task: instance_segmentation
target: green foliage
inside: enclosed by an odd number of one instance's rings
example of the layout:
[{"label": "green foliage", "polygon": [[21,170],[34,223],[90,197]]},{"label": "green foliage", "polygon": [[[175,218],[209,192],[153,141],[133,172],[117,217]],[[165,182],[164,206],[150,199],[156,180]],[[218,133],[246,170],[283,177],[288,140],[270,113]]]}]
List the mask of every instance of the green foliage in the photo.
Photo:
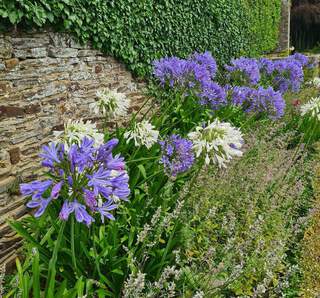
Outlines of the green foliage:
[{"label": "green foliage", "polygon": [[266,292],[272,297],[278,297],[282,294],[286,297],[298,297],[292,294],[296,285],[290,283],[295,277],[295,261],[299,238],[304,229],[301,221],[310,206],[310,184],[309,177],[313,165],[306,154],[299,152],[295,158],[296,149],[287,150],[287,145],[290,138],[290,132],[283,134],[281,124],[259,124],[252,127],[256,132],[246,141],[248,149],[243,157],[235,162],[224,172],[218,172],[215,168],[205,172],[197,187],[193,190],[185,216],[186,225],[184,232],[186,236],[185,247],[185,253],[188,257],[190,265],[185,268],[189,274],[185,281],[185,287],[192,290],[202,288],[205,297],[263,297]]},{"label": "green foliage", "polygon": [[312,215],[310,223],[304,234],[302,246],[302,251],[300,263],[302,271],[301,296],[309,298],[314,297],[319,293],[320,289],[320,267],[319,263],[320,253],[320,214],[319,210],[320,198],[320,162],[319,164],[320,156],[320,146],[317,149],[317,157],[318,163],[315,169],[315,177],[313,182],[313,186],[315,201],[315,211]]},{"label": "green foliage", "polygon": [[3,0],[0,4],[0,24],[4,25],[15,24],[20,24],[27,27],[34,26],[52,26],[59,30],[65,30],[71,32],[81,41],[91,41],[95,47],[124,61],[130,69],[139,75],[144,75],[150,72],[150,65],[155,58],[174,55],[184,58],[195,51],[200,51],[210,50],[221,64],[227,62],[230,58],[241,55],[253,55],[272,50],[276,47],[278,36],[278,29],[280,14],[280,0],[265,0],[261,1],[245,0],[188,0],[184,1],[170,0],[153,1],[113,0],[108,1],[98,0],[65,0],[61,1],[41,0],[32,1],[28,0]]},{"label": "green foliage", "polygon": [[245,3],[249,12],[248,15],[248,22],[251,29],[249,34],[251,34],[250,39],[255,42],[251,42],[251,49],[254,53],[258,54],[262,52],[267,52],[274,48],[278,39],[279,28],[279,24],[281,13],[281,1],[275,0],[244,0]]}]

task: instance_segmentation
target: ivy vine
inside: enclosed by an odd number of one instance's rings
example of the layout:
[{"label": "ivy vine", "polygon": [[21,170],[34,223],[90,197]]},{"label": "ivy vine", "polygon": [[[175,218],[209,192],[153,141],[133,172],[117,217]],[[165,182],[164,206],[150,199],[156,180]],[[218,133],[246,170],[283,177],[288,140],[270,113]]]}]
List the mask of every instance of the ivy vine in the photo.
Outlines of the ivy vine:
[{"label": "ivy vine", "polygon": [[280,0],[145,0],[141,1],[133,0],[61,0],[57,1],[47,0],[1,0],[0,5],[0,24],[2,28],[19,24],[22,28],[51,26],[56,30],[72,32],[82,43],[90,40],[95,48],[119,58],[133,71],[138,75],[143,76],[150,72],[150,66],[153,60],[160,57],[174,55],[185,57],[195,51],[210,50],[220,63],[224,63],[233,57],[241,55],[255,55],[274,49],[277,43],[280,14]]}]

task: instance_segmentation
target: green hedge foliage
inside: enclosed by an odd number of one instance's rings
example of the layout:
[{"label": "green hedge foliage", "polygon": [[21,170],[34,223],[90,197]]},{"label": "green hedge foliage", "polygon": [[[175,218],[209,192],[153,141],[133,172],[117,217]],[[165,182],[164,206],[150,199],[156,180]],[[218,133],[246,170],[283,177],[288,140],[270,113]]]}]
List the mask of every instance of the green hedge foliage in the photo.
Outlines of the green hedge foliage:
[{"label": "green hedge foliage", "polygon": [[145,75],[151,70],[150,65],[155,58],[176,55],[184,58],[194,51],[202,52],[206,50],[210,50],[220,63],[227,62],[230,58],[241,55],[255,55],[274,49],[277,43],[280,14],[280,0],[145,0],[141,1],[133,0],[61,0],[57,1],[47,0],[1,0],[0,5],[0,23],[6,27],[12,24],[22,24],[24,29],[27,26],[53,26],[56,30],[71,31],[81,41],[91,40],[95,47],[122,60],[138,75]]}]

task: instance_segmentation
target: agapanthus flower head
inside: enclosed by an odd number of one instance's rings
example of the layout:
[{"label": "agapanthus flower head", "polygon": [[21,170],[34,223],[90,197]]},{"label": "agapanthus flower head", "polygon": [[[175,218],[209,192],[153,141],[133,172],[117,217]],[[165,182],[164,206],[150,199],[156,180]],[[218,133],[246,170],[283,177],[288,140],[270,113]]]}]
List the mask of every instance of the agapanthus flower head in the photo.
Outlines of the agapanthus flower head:
[{"label": "agapanthus flower head", "polygon": [[97,91],[96,95],[99,100],[89,105],[90,109],[96,114],[101,115],[106,115],[115,118],[123,117],[127,115],[130,104],[130,100],[125,94],[112,90],[105,88]]},{"label": "agapanthus flower head", "polygon": [[301,115],[304,116],[309,116],[320,121],[320,97],[317,97],[313,98],[306,103],[302,105],[301,104],[300,110],[301,108]]},{"label": "agapanthus flower head", "polygon": [[223,106],[227,104],[227,98],[226,93],[223,87],[222,87],[218,84],[214,82],[209,82],[211,83],[204,84],[200,93],[199,94],[200,100],[200,104],[203,105],[208,105],[214,110],[216,110]]},{"label": "agapanthus flower head", "polygon": [[144,145],[145,146],[149,149],[157,142],[159,134],[159,131],[155,130],[155,128],[149,121],[145,120],[143,120],[143,121],[135,123],[132,129],[126,132],[125,132],[124,136],[127,140],[127,144],[128,142],[129,144],[130,140],[134,140],[135,146],[140,146]]},{"label": "agapanthus flower head", "polygon": [[256,85],[259,82],[260,78],[260,72],[258,60],[250,58],[240,57],[240,58],[231,60],[231,65],[226,65],[225,67],[231,76],[237,76],[234,78],[242,80],[243,82],[241,83],[248,83],[252,85]]},{"label": "agapanthus flower head", "polygon": [[189,57],[189,61],[193,61],[195,62],[209,71],[212,80],[215,76],[217,71],[217,64],[211,53],[208,51],[207,51],[203,53],[198,53],[196,52]]},{"label": "agapanthus flower head", "polygon": [[283,94],[289,90],[295,92],[299,91],[304,78],[303,68],[308,66],[309,60],[307,56],[297,53],[296,54],[283,58],[284,59],[271,60],[264,58],[259,59],[259,66],[261,74],[266,78],[272,82],[272,85],[276,91],[279,91]]},{"label": "agapanthus flower head", "polygon": [[187,60],[176,57],[165,57],[154,61],[153,64],[154,69],[153,72],[154,76],[160,81],[163,86],[168,83],[170,87],[177,86],[184,86],[186,78],[189,72],[189,66]]},{"label": "agapanthus flower head", "polygon": [[91,138],[94,142],[95,146],[99,146],[104,143],[104,135],[97,130],[96,124],[89,121],[84,122],[81,118],[80,120],[70,120],[65,123],[64,131],[54,131],[54,143],[63,143],[67,150],[72,144],[80,144],[80,143],[84,137]]},{"label": "agapanthus flower head", "polygon": [[235,156],[242,156],[242,151],[240,150],[244,142],[241,131],[237,128],[233,127],[230,123],[225,122],[221,122],[217,119],[212,122],[209,121],[206,126],[200,126],[196,127],[195,131],[189,133],[188,135],[189,139],[193,142],[193,148],[195,151],[197,157],[202,156],[205,158],[205,163],[208,165],[211,161],[216,164],[220,167],[225,167],[225,163],[231,160]]},{"label": "agapanthus flower head", "polygon": [[191,168],[194,162],[193,143],[189,140],[185,139],[178,135],[173,134],[169,137],[163,141],[159,142],[161,146],[162,152],[161,163],[163,164],[165,171],[168,176],[172,176],[174,177],[181,173],[185,172]]},{"label": "agapanthus flower head", "polygon": [[290,90],[294,92],[298,92],[299,91],[304,78],[303,68],[301,64],[294,59],[290,58],[287,58],[275,61],[274,62],[274,71],[273,73],[274,77],[273,84],[274,88],[282,93],[282,94]]},{"label": "agapanthus flower head", "polygon": [[189,58],[185,59],[180,58],[176,57],[168,57],[162,58],[153,62],[154,69],[153,73],[156,78],[160,81],[162,85],[167,85],[171,87],[182,87],[190,89],[199,88],[205,84],[211,82],[215,75],[217,70],[217,65],[215,60],[209,51],[202,53],[197,53],[192,54]]},{"label": "agapanthus flower head", "polygon": [[[74,214],[76,221],[88,225],[92,224],[95,220],[95,215],[100,215],[101,218],[115,219],[111,212],[118,206],[120,201],[127,201],[130,194],[129,185],[129,177],[125,169],[124,159],[119,155],[113,156],[112,150],[117,144],[119,140],[114,139],[97,147],[93,138],[84,137],[79,143],[73,143],[67,151],[62,144],[54,144],[49,147],[44,146],[44,152],[40,155],[50,164],[50,179],[43,181],[34,181],[30,183],[20,184],[21,194],[32,198],[26,205],[30,208],[38,208],[34,216],[38,217],[41,216],[52,202],[53,200],[61,205],[60,220],[67,220],[71,214]],[[47,153],[50,148],[50,150],[56,154]]]},{"label": "agapanthus flower head", "polygon": [[287,58],[294,60],[302,66],[300,67],[304,67],[308,66],[309,62],[309,60],[308,56],[304,55],[300,53],[296,53],[292,55]]},{"label": "agapanthus flower head", "polygon": [[285,102],[280,92],[274,91],[272,87],[264,89],[263,87],[258,87],[258,89],[247,87],[241,87],[235,86],[231,93],[231,101],[233,105],[241,106],[243,110],[247,113],[253,112],[258,114],[263,113],[267,114],[271,119],[277,119],[283,116],[285,107]]}]

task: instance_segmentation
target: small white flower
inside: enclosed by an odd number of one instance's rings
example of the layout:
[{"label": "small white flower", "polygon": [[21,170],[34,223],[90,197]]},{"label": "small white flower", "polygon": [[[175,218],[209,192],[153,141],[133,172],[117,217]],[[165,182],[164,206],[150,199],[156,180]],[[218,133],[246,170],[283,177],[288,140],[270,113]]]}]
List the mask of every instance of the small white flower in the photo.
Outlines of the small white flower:
[{"label": "small white flower", "polygon": [[94,146],[99,146],[104,143],[104,135],[101,133],[99,133],[95,123],[88,121],[84,122],[83,120],[70,120],[65,124],[64,131],[53,131],[54,137],[54,142],[63,142],[67,150],[72,143],[80,144],[81,140],[85,137],[92,138],[95,142]]},{"label": "small white flower", "polygon": [[205,162],[208,166],[211,160],[220,167],[225,167],[225,163],[231,160],[233,156],[242,156],[242,152],[240,150],[244,142],[241,132],[238,128],[233,127],[230,123],[222,122],[216,119],[215,121],[211,123],[209,121],[206,127],[196,127],[195,131],[188,134],[188,137],[192,140],[194,149],[197,157],[199,157],[202,153],[205,157]]},{"label": "small white flower", "polygon": [[138,123],[135,123],[133,129],[127,132],[125,132],[124,136],[127,140],[127,144],[132,138],[134,140],[135,144],[135,146],[139,146],[144,145],[149,149],[151,148],[153,144],[157,142],[159,134],[159,131],[155,130],[153,125],[149,122],[146,120],[144,120]]},{"label": "small white flower", "polygon": [[312,117],[317,118],[320,122],[320,97],[315,97],[317,98],[313,98],[305,104],[301,106],[301,115],[304,116],[308,114]]},{"label": "small white flower", "polygon": [[320,88],[320,78],[318,77],[313,78],[312,80],[308,82],[308,85],[315,86],[313,87]]},{"label": "small white flower", "polygon": [[113,118],[122,117],[127,115],[130,104],[130,99],[127,98],[125,94],[116,92],[116,91],[108,89],[97,90],[96,96],[98,97],[98,101],[90,104],[89,107],[93,113],[97,114],[108,115]]}]

